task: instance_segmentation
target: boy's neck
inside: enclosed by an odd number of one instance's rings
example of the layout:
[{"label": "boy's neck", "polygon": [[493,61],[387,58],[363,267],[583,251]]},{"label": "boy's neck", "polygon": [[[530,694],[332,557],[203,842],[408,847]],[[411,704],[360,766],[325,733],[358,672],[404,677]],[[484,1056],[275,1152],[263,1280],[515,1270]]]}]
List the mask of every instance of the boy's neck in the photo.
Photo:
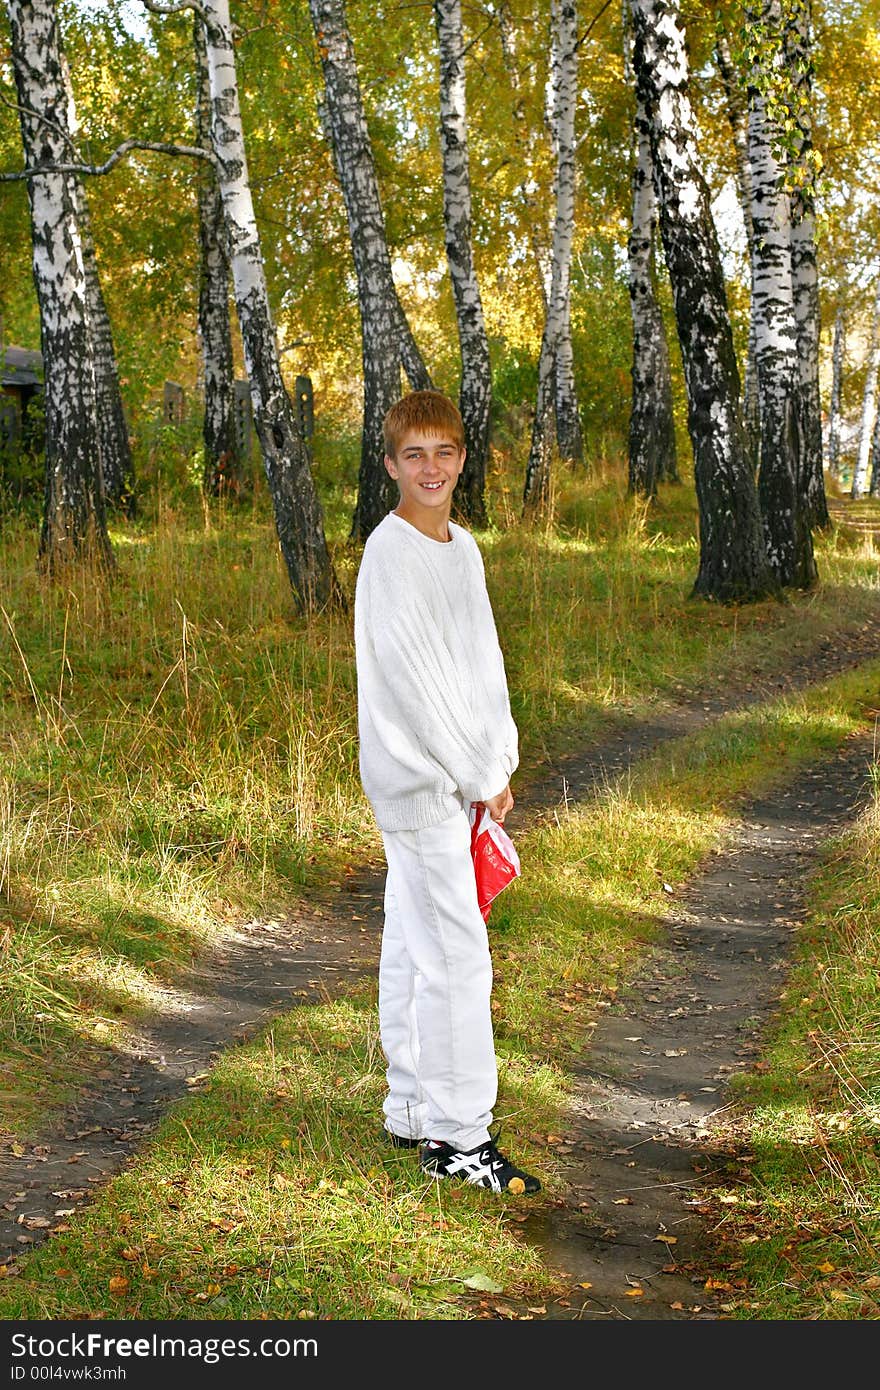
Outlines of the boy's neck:
[{"label": "boy's neck", "polygon": [[394,509],[394,513],[430,539],[444,543],[451,541],[449,526],[451,506],[441,510],[429,509],[422,510],[400,503]]}]

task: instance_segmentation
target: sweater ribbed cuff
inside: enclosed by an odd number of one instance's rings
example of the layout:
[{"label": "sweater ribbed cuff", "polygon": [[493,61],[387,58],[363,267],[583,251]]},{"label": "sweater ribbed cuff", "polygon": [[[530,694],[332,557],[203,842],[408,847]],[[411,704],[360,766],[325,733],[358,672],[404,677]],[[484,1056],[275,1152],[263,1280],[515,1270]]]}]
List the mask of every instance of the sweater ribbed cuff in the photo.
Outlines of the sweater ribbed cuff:
[{"label": "sweater ribbed cuff", "polygon": [[461,787],[462,794],[468,801],[477,802],[484,802],[496,796],[505,789],[509,782],[509,775],[503,762],[499,760],[490,765],[479,783],[469,784]]}]

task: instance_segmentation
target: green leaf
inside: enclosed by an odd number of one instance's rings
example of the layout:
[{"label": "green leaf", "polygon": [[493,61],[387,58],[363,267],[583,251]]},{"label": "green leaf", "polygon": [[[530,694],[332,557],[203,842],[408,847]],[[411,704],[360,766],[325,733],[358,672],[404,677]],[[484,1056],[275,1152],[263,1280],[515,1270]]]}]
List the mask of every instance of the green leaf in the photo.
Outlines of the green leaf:
[{"label": "green leaf", "polygon": [[483,1292],[494,1293],[502,1293],[503,1285],[497,1283],[482,1271],[476,1270],[464,1275],[461,1281],[466,1287]]}]

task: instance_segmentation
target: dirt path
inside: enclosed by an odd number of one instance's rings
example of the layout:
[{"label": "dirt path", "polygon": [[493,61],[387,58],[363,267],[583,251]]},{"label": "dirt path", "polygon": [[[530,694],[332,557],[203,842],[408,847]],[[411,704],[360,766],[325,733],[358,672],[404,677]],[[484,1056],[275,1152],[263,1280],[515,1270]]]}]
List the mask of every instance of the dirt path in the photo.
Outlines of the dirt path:
[{"label": "dirt path", "polygon": [[693,1274],[704,1243],[704,1225],[687,1200],[715,1171],[705,1157],[712,1116],[724,1108],[726,1081],[758,1054],[761,1030],[784,988],[791,937],[803,916],[802,886],[825,839],[839,832],[868,799],[873,740],[869,737],[851,741],[832,762],[802,774],[791,786],[750,804],[729,842],[669,912],[667,937],[638,981],[601,1020],[592,1035],[588,1066],[575,1067],[574,1104],[562,1139],[567,1193],[558,1206],[539,1210],[522,1225],[523,1234],[542,1249],[550,1265],[567,1273],[571,1288],[545,1310],[547,1319],[682,1319],[717,1316],[717,1296],[705,1290],[703,1274]]},{"label": "dirt path", "polygon": [[[128,1051],[110,1056],[56,1128],[22,1151],[0,1138],[0,1260],[9,1260],[47,1238],[67,1213],[88,1200],[96,1188],[133,1156],[167,1106],[207,1072],[219,1051],[294,1004],[326,999],[374,970],[378,957],[383,872],[369,865],[324,902],[311,902],[290,919],[245,924],[167,993],[167,1010],[140,1028]],[[639,1035],[639,1043],[599,1064],[615,1035],[610,1017],[594,1035],[591,1070],[580,1079],[577,1111],[570,1124],[573,1145],[593,1144],[604,1154],[602,1192],[609,1195],[620,1177],[633,1177],[634,1169],[604,1166],[613,1158],[630,1161],[609,1151],[634,1145],[632,1124],[643,1124],[647,1132],[634,1151],[643,1165],[655,1156],[653,1144],[676,1155],[661,1159],[691,1183],[690,1156],[648,1135],[651,1126],[695,1123],[719,1102],[719,1093],[699,1090],[720,1080],[690,1081],[699,1046],[664,1041],[679,1038],[688,1018],[705,1043],[701,1013],[691,995],[711,1003],[714,996],[699,974],[691,979],[684,967],[702,958],[673,943],[668,960],[682,965],[645,985],[645,1015],[622,1023],[620,1040]],[[510,825],[515,836],[517,819],[551,817],[567,799],[585,799],[606,781],[664,742],[691,733],[723,713],[805,685],[880,654],[880,614],[852,635],[816,645],[805,638],[799,650],[790,651],[786,671],[753,676],[737,690],[684,696],[680,703],[640,722],[622,723],[598,743],[546,766],[521,793]],[[603,1196],[597,1185],[598,1159],[589,1170],[571,1169],[571,1196],[545,1219],[529,1222],[525,1229],[546,1248],[551,1262],[574,1273],[570,1241],[588,1242],[580,1232],[572,1237],[572,1221],[594,1232]],[[617,1237],[599,1239],[598,1251],[653,1243],[668,1198],[668,1179],[652,1177],[658,1196],[656,1204],[612,1205]],[[599,1281],[583,1273],[575,1282],[592,1282],[596,1291],[587,1305],[605,1316],[629,1316],[652,1305],[648,1289],[615,1312],[616,1274],[609,1275],[607,1312],[602,1310]],[[719,989],[733,997],[741,979],[742,958],[713,947]],[[670,1297],[667,1279],[651,1316],[696,1316],[685,1298]],[[665,1050],[677,1050],[674,1095],[687,1090],[691,1108],[669,1097]],[[754,903],[755,932],[771,900],[764,885]],[[733,889],[725,888],[717,911],[733,920]],[[578,1308],[558,1306],[547,1316],[589,1316]],[[731,1002],[717,1031],[737,1023]],[[638,1232],[622,1221],[621,1212],[640,1222]],[[705,1063],[723,1070],[715,1049]],[[579,1188],[585,1206],[571,1206]],[[683,927],[675,927],[674,940],[685,940]],[[681,1313],[669,1310],[676,1300],[686,1305]],[[682,1259],[684,1228],[675,1247]]]}]

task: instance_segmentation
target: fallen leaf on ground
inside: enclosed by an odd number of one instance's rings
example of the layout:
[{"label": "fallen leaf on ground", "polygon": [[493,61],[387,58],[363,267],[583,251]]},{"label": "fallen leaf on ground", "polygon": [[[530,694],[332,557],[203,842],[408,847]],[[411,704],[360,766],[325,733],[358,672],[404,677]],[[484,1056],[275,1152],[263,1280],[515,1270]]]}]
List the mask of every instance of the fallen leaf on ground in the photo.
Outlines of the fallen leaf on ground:
[{"label": "fallen leaf on ground", "polygon": [[630,1288],[625,1291],[625,1295],[631,1297],[638,1297],[644,1295],[644,1290],[640,1287],[636,1287],[634,1288]]},{"label": "fallen leaf on ground", "polygon": [[467,1287],[475,1290],[493,1293],[498,1293],[503,1292],[503,1286],[494,1281],[487,1275],[481,1271],[474,1271],[463,1278],[461,1282]]},{"label": "fallen leaf on ground", "polygon": [[829,1274],[834,1272],[836,1267],[832,1262],[826,1260],[821,1264],[817,1266],[817,1272],[824,1274]]},{"label": "fallen leaf on ground", "polygon": [[653,1240],[669,1245],[677,1243],[677,1237],[663,1233],[659,1233]]},{"label": "fallen leaf on ground", "polygon": [[108,1289],[111,1295],[116,1296],[121,1296],[128,1292],[130,1286],[130,1282],[128,1278],[121,1276],[115,1275],[110,1278],[108,1285]]}]

